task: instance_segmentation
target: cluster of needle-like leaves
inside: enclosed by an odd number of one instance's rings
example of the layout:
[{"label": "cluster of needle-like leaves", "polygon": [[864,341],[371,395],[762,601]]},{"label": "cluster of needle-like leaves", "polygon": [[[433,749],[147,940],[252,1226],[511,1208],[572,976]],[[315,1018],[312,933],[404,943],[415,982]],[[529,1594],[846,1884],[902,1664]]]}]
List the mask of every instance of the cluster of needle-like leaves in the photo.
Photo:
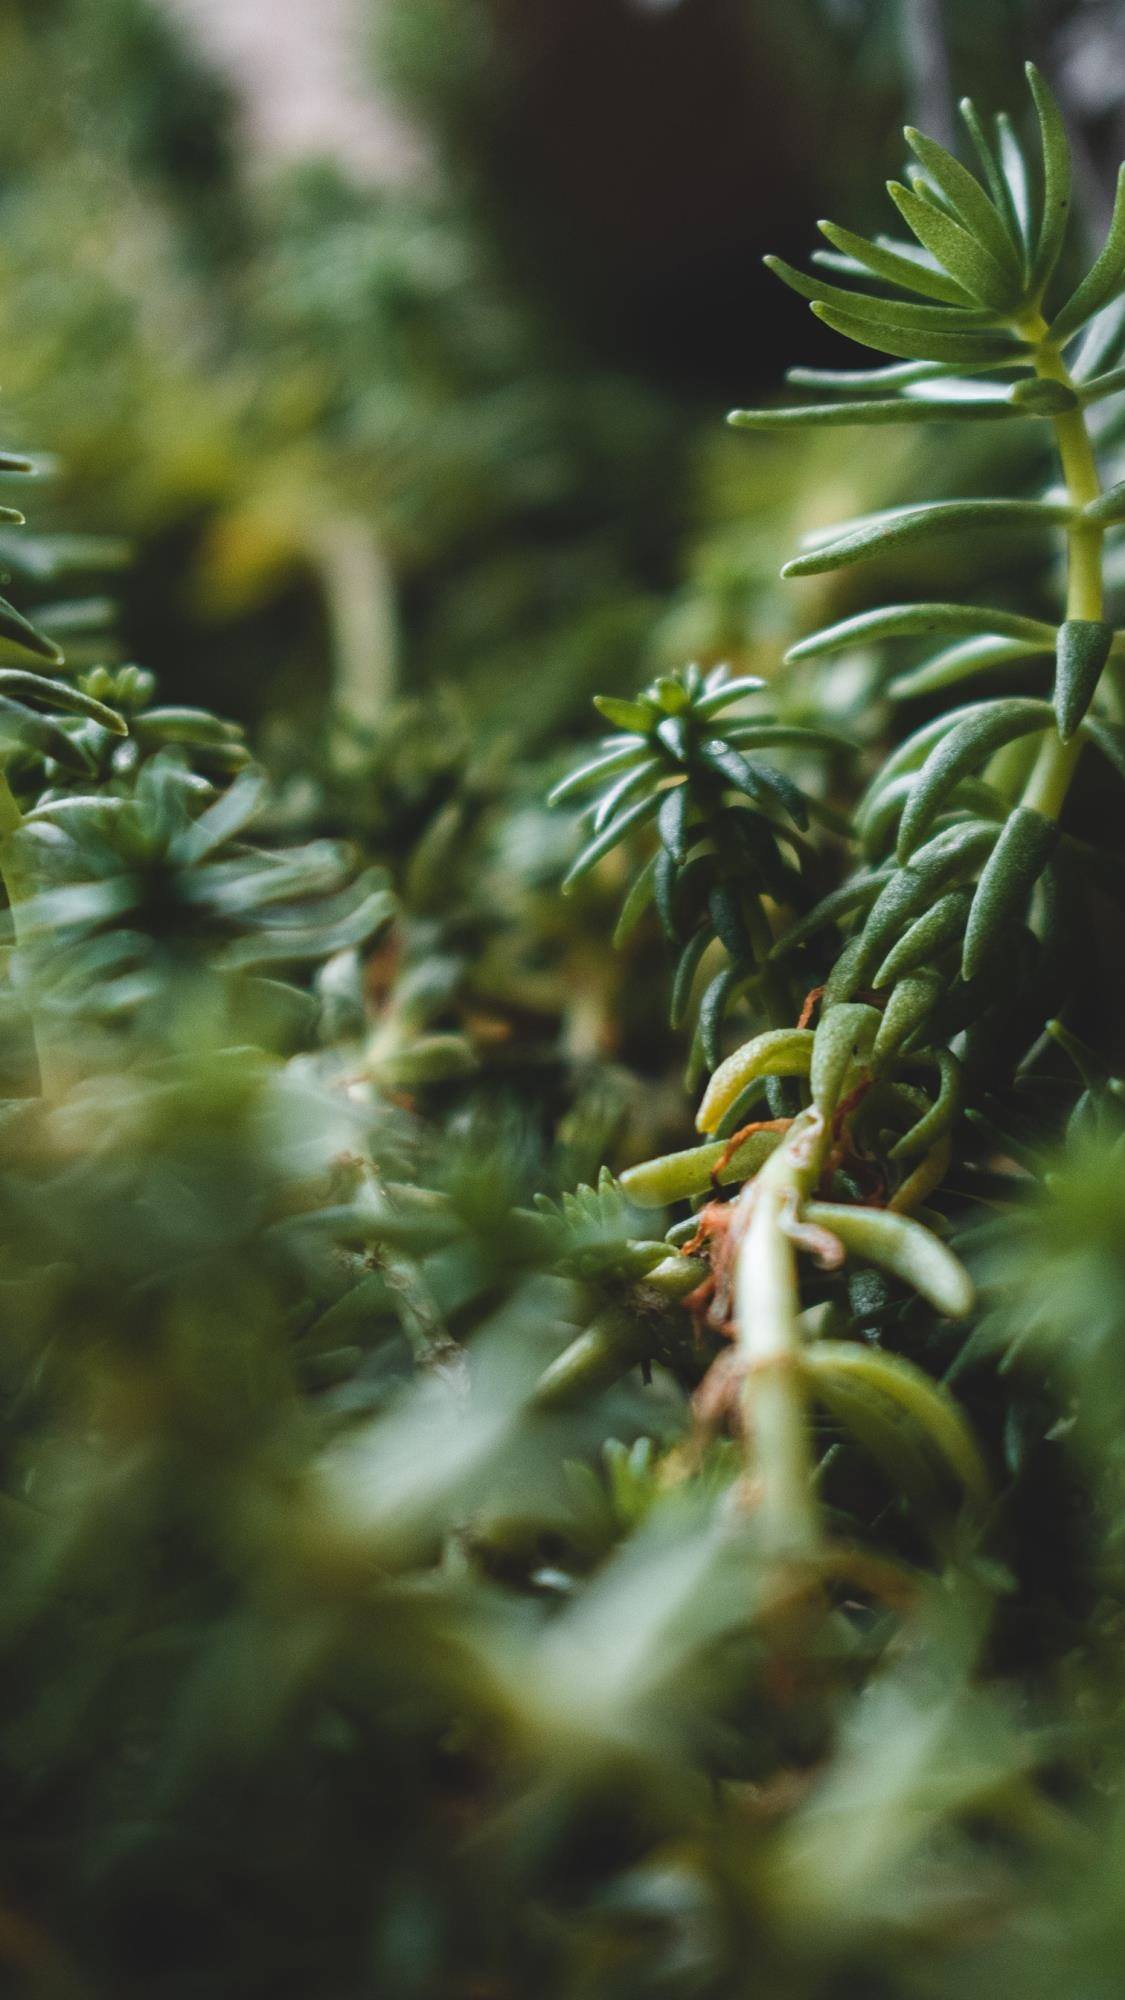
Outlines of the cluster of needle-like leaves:
[{"label": "cluster of needle-like leaves", "polygon": [[591,787],[596,795],[587,809],[591,832],[563,885],[575,884],[635,828],[654,821],[660,844],[630,885],[616,933],[620,943],[652,903],[676,955],[671,1007],[672,1026],[681,1026],[691,1012],[700,963],[714,942],[721,944],[723,964],[712,971],[699,1002],[698,1044],[709,1067],[715,1065],[725,1013],[741,987],[765,972],[771,938],[762,898],[785,904],[802,898],[802,872],[810,853],[801,836],[821,806],[760,752],[789,747],[832,752],[847,744],[826,730],[780,722],[766,712],[745,713],[737,704],[766,685],[759,677],[732,678],[723,666],[706,676],[694,666],[662,678],[634,700],[599,696],[596,707],[621,733],[606,739],[600,754],[563,780],[551,795],[556,805]]}]

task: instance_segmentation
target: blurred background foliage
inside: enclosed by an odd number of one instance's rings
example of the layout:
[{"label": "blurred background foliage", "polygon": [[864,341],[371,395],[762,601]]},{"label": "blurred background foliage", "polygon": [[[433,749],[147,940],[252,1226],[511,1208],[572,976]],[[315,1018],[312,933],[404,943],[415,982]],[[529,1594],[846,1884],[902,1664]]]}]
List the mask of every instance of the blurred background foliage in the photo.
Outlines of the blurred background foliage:
[{"label": "blurred background foliage", "polygon": [[[945,137],[958,90],[1003,104],[1028,53],[1053,74],[1066,107],[1093,237],[1125,142],[1121,7],[1096,0],[359,0],[345,56],[353,93],[392,104],[411,142],[394,173],[327,141],[307,158],[259,147],[243,94],[183,0],[0,0],[0,352],[9,440],[39,462],[32,535],[0,541],[20,602],[136,724],[133,764],[96,742],[105,799],[91,874],[55,840],[52,889],[26,912],[28,974],[58,1065],[81,1073],[56,1102],[7,1102],[0,1183],[4,1592],[0,1616],[0,1961],[15,1993],[599,2000],[845,2000],[998,1994],[1114,2000],[1124,1991],[1121,1456],[1125,1295],[1117,1084],[1099,1073],[1069,1128],[1070,1067],[1022,1087],[948,1200],[986,1301],[967,1346],[892,1290],[855,1291],[857,1322],[953,1380],[984,1440],[1000,1491],[990,1549],[932,1566],[892,1485],[824,1425],[833,1516],[881,1525],[889,1568],[810,1630],[800,1606],[778,1605],[723,1441],[693,1480],[688,1401],[709,1358],[659,1287],[660,1225],[604,1189],[571,1206],[528,1205],[686,1137],[682,1041],[667,1028],[667,960],[654,923],[609,951],[626,865],[610,860],[565,904],[557,888],[579,837],[544,805],[599,692],[626,694],[688,658],[770,678],[772,713],[857,734],[872,767],[899,726],[870,661],[777,675],[798,631],[885,592],[888,570],[779,587],[778,564],[811,523],[945,493],[1036,486],[1045,461],[951,426],[862,453],[838,432],[754,444],[722,430],[725,406],[769,397],[787,361],[834,362],[837,347],[759,268],[762,251],[802,254],[824,209],[870,229],[904,115]],[[536,1402],[541,1369],[625,1315],[644,1328],[644,1368],[580,1407]],[[1039,544],[940,560],[943,589],[1035,611],[1052,584]],[[1120,921],[1106,909],[1083,1027],[1104,1049],[1119,1035]],[[205,851],[189,825],[201,776],[240,801]],[[294,872],[279,919],[250,821]],[[895,594],[924,593],[937,572],[911,553],[895,559]],[[321,967],[293,988],[268,976],[287,951]],[[887,1612],[897,1563],[912,1566],[907,1620]],[[244,729],[274,781],[268,799],[245,771]],[[124,955],[102,915],[129,918]]]}]

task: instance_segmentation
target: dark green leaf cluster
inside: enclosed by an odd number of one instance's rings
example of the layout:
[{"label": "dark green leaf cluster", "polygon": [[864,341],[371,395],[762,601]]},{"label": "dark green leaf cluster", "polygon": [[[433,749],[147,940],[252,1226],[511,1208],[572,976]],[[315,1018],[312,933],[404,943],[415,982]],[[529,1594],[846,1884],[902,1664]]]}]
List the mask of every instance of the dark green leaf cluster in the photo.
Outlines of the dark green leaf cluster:
[{"label": "dark green leaf cluster", "polygon": [[[1038,159],[1031,160],[1005,116],[990,131],[967,98],[961,109],[980,162],[979,178],[939,145],[908,127],[906,136],[916,162],[905,183],[891,181],[888,192],[915,240],[866,239],[827,221],[819,225],[831,248],[816,254],[818,263],[854,281],[849,287],[807,276],[778,259],[768,260],[781,278],[809,300],[815,315],[840,334],[901,360],[863,375],[796,370],[790,378],[810,387],[836,391],[841,400],[774,411],[737,411],[730,421],[748,427],[834,422],[877,423],[1015,416],[1056,417],[1096,400],[1113,386],[1098,377],[1072,384],[1067,375],[1035,367],[1043,342],[1061,349],[1115,297],[1125,282],[1125,178],[1121,179],[1105,246],[1083,281],[1048,314],[1044,306],[1062,250],[1072,202],[1070,153],[1061,114],[1040,74],[1027,66],[1038,119]],[[898,525],[874,529],[861,550],[842,548],[844,562],[900,537],[978,525],[1017,525],[1038,518],[1035,502],[957,502],[978,512],[905,510]],[[890,297],[854,286],[889,286]]]},{"label": "dark green leaf cluster", "polygon": [[620,943],[651,904],[676,955],[671,1007],[672,1025],[681,1025],[692,1012],[698,972],[712,945],[721,945],[724,964],[712,971],[698,1006],[698,1041],[706,1063],[715,1065],[724,1016],[739,992],[757,977],[767,979],[770,932],[763,905],[765,897],[786,905],[806,899],[802,879],[811,850],[803,836],[819,803],[759,753],[783,747],[830,752],[846,747],[844,740],[821,730],[780,722],[766,712],[744,713],[738,706],[744,696],[759,694],[765,683],[755,678],[731,679],[723,666],[706,675],[695,665],[660,679],[633,701],[599,696],[596,706],[621,732],[605,739],[599,754],[564,779],[550,797],[556,805],[590,788],[597,794],[586,809],[592,830],[563,885],[573,886],[635,829],[654,824],[660,844],[630,885],[616,934]]},{"label": "dark green leaf cluster", "polygon": [[394,905],[384,877],[377,872],[356,875],[353,856],[336,842],[277,849],[251,845],[247,830],[264,805],[264,781],[248,771],[216,799],[207,781],[160,755],[142,764],[130,797],[71,794],[36,806],[10,840],[9,876],[20,888],[16,921],[21,964],[33,990],[52,1014],[60,1010],[113,1019],[166,1008],[170,980],[189,981],[193,968],[225,977],[303,965],[364,942],[389,921]]}]

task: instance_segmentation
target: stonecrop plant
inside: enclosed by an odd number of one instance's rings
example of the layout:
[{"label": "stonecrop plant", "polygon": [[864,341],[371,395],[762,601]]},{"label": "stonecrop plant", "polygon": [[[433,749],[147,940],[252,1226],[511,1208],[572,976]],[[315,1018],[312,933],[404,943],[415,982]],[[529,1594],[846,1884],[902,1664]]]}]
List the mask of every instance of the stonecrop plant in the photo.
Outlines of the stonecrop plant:
[{"label": "stonecrop plant", "polygon": [[[830,280],[776,266],[829,326],[892,359],[860,371],[793,370],[812,402],[734,414],[742,429],[942,423],[1032,427],[1008,496],[929,499],[818,532],[787,573],[829,579],[999,537],[997,608],[940,598],[860,605],[796,644],[783,673],[809,677],[802,722],[764,679],[695,665],[597,705],[615,733],[555,789],[560,807],[587,796],[566,927],[543,919],[539,876],[499,908],[532,808],[411,708],[277,795],[237,726],[203,709],[159,703],[147,669],[66,660],[54,637],[0,601],[0,862],[6,897],[0,1123],[0,1985],[24,1995],[439,2000],[877,2000],[1120,1994],[1125,1850],[1125,1207],[1118,1009],[1125,648],[1112,620],[1111,533],[1125,517],[1109,398],[1125,384],[1125,195],[1087,275],[1068,283],[1069,147],[1051,92],[1032,70],[1036,142],[963,107],[980,173],[910,130],[915,169],[889,192],[913,243],[822,224]],[[605,883],[625,887],[618,944],[664,939],[698,1142],[566,1185],[626,1086],[591,1047],[589,908]],[[815,693],[820,660],[888,654],[889,676],[860,748]]]},{"label": "stonecrop plant", "polygon": [[[738,429],[1022,419],[1052,433],[1062,482],[1039,497],[978,497],[901,506],[817,532],[782,574],[800,578],[851,568],[928,540],[1029,527],[1066,537],[1065,609],[1060,621],[950,600],[877,605],[833,623],[790,649],[791,665],[901,640],[926,642],[928,656],[891,680],[891,696],[942,702],[883,762],[854,808],[854,868],[812,904],[803,838],[812,800],[753,754],[767,746],[834,747],[822,732],[781,726],[739,704],[762,685],[691,670],[658,683],[637,701],[598,704],[625,732],[555,793],[596,785],[592,837],[570,872],[573,881],[645,818],[656,820],[660,844],[629,890],[623,928],[653,899],[677,950],[672,1019],[685,1017],[698,968],[716,939],[726,955],[702,996],[697,1053],[714,1069],[696,1121],[709,1144],[626,1172],[623,1186],[645,1203],[697,1195],[716,1182],[743,1182],[736,1205],[704,1207],[696,1235],[718,1273],[709,1315],[734,1341],[722,1363],[736,1390],[763,1516],[783,1540],[807,1551],[820,1540],[808,1411],[826,1384],[846,1418],[869,1386],[883,1407],[903,1410],[979,1502],[988,1482],[957,1408],[905,1357],[805,1336],[795,1252],[831,1271],[852,1257],[911,1283],[939,1314],[961,1318],[971,1311],[971,1284],[918,1213],[943,1187],[973,1087],[1003,1088],[1045,1028],[1060,988],[1060,937],[1088,851],[1059,827],[1086,746],[1125,772],[1120,639],[1104,615],[1103,544],[1125,512],[1125,483],[1103,488],[1086,413],[1125,384],[1125,370],[1104,367],[1122,327],[1113,306],[1125,285],[1125,168],[1105,246],[1077,287],[1054,283],[1071,206],[1070,154],[1059,110],[1042,77],[1028,66],[1039,131],[1038,158],[1029,159],[1004,116],[990,132],[968,99],[961,108],[983,178],[911,127],[905,133],[916,166],[887,192],[914,240],[868,239],[828,221],[818,257],[846,286],[766,260],[832,329],[897,360],[866,371],[792,370],[821,401],[731,413]],[[760,1031],[715,1067],[723,1010],[741,993]],[[1051,697],[1010,690],[1028,661],[1054,660]],[[984,675],[1005,691],[963,702],[961,685]],[[786,1106],[777,1079],[801,1092]],[[768,1093],[770,1117],[750,1115]]]}]

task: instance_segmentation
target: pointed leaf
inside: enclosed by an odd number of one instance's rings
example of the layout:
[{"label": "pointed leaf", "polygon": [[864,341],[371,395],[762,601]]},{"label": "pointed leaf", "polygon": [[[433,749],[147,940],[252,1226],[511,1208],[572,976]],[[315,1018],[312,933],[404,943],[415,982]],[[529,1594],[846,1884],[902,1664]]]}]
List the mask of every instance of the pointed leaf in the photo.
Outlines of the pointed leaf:
[{"label": "pointed leaf", "polygon": [[560,804],[578,790],[630,768],[645,756],[647,747],[645,740],[637,739],[632,743],[606,752],[588,761],[570,773],[555,786],[548,795],[547,802],[550,807]]},{"label": "pointed leaf", "polygon": [[1025,641],[988,635],[980,638],[969,639],[943,651],[920,666],[892,680],[886,691],[894,700],[907,700],[938,692],[978,673],[990,671],[997,667],[1049,652],[1050,644],[1047,640],[1036,646]]},{"label": "pointed leaf", "polygon": [[929,178],[945,197],[966,229],[1018,290],[1022,274],[1019,255],[1004,221],[978,181],[950,152],[909,125],[904,129],[907,142]]},{"label": "pointed leaf", "polygon": [[1019,250],[1021,261],[1024,247],[1023,235],[1012,199],[1011,190],[1005,177],[998,154],[992,145],[971,99],[965,96],[960,102],[960,112],[981,163],[992,199],[998,211],[1006,222],[1014,245]]},{"label": "pointed leaf", "polygon": [[1082,384],[1079,390],[1079,400],[1084,407],[1091,406],[1109,395],[1117,393],[1125,387],[1125,367],[1117,367],[1103,374],[1095,376]]},{"label": "pointed leaf", "polygon": [[16,746],[35,751],[75,773],[88,775],[92,767],[90,759],[80,742],[68,735],[61,725],[48,717],[0,694],[0,743],[7,747]]},{"label": "pointed leaf", "polygon": [[680,954],[675,971],[671,996],[669,1017],[671,1027],[679,1029],[687,1018],[695,976],[704,953],[711,941],[711,933],[705,924],[686,944]]},{"label": "pointed leaf", "polygon": [[584,848],[568,872],[562,883],[562,892],[566,893],[593,868],[600,859],[616,845],[629,830],[658,809],[661,795],[651,794],[630,806]]},{"label": "pointed leaf", "polygon": [[242,833],[261,809],[268,793],[267,781],[262,773],[249,771],[242,774],[219,799],[195,820],[181,837],[178,849],[189,862],[198,863],[215,853],[230,840]]},{"label": "pointed leaf", "polygon": [[1070,619],[1059,627],[1056,675],[1053,699],[1059,734],[1065,744],[1071,740],[1087,712],[1109,655],[1114,636],[1113,627],[1101,621]]},{"label": "pointed leaf", "polygon": [[639,795],[647,791],[655,774],[661,770],[661,760],[647,757],[643,762],[614,780],[599,799],[591,802],[584,811],[591,815],[592,832],[600,832],[613,816]]},{"label": "pointed leaf", "polygon": [[734,961],[743,962],[752,958],[752,947],[739,893],[732,885],[720,881],[711,887],[708,897],[708,912],[716,934]]},{"label": "pointed leaf", "polygon": [[954,364],[959,371],[970,372],[977,367],[1004,367],[1014,365],[1026,356],[1026,348],[1011,335],[969,332],[915,330],[898,323],[874,325],[869,319],[826,303],[819,297],[810,303],[813,314],[834,330],[859,344],[908,359],[941,361]]},{"label": "pointed leaf", "polygon": [[994,311],[1007,312],[1019,303],[1020,284],[1013,262],[1000,261],[962,225],[937,209],[916,193],[893,181],[888,184],[888,191],[908,226],[952,278],[984,306]]},{"label": "pointed leaf", "polygon": [[861,370],[831,370],[795,366],[786,371],[785,380],[797,386],[820,389],[836,393],[869,396],[874,392],[890,391],[945,378],[953,372],[942,363],[905,361]]},{"label": "pointed leaf", "polygon": [[834,247],[879,278],[937,301],[971,309],[974,302],[964,288],[945,274],[826,220],[816,223],[819,230]]},{"label": "pointed leaf", "polygon": [[[976,1440],[953,1395],[905,1358],[855,1342],[816,1341],[805,1351],[805,1365],[814,1382],[861,1383],[910,1417],[940,1456],[975,1506],[985,1508],[991,1496],[991,1483]],[[882,1255],[856,1250],[911,1284],[949,1317],[962,1318],[972,1309],[973,1288],[961,1265],[938,1239],[908,1218],[890,1218],[905,1222],[928,1241],[921,1244],[913,1234],[896,1240],[886,1233],[878,1240]]]},{"label": "pointed leaf", "polygon": [[925,503],[921,506],[897,509],[890,516],[856,528],[783,565],[781,575],[786,578],[821,573],[853,565],[938,533],[959,532],[970,533],[990,529],[1048,528],[1071,520],[1072,508],[1062,503],[1031,500],[984,499]]},{"label": "pointed leaf", "polygon": [[830,1117],[835,1110],[851,1069],[870,1053],[881,1018],[878,1010],[868,1004],[845,1002],[833,1006],[823,1013],[815,1033],[809,1071],[812,1102],[826,1117]]},{"label": "pointed leaf", "polygon": [[975,871],[994,846],[998,831],[994,825],[973,820],[941,831],[915,854],[910,864],[898,870],[884,886],[867,916],[852,966],[854,977],[862,983],[880,963],[897,937],[934,899],[940,888]]},{"label": "pointed leaf", "polygon": [[679,880],[679,868],[674,857],[662,846],[653,860],[652,869],[653,896],[663,931],[671,943],[678,941],[678,932],[675,907],[676,896]]},{"label": "pointed leaf", "polygon": [[1008,114],[1003,112],[996,114],[995,122],[1000,163],[1009,195],[1019,234],[1025,245],[1025,255],[1033,254],[1035,233],[1032,210],[1029,169],[1026,157]]},{"label": "pointed leaf", "polygon": [[31,624],[6,600],[0,597],[0,638],[55,665],[62,664],[64,655],[55,643]]},{"label": "pointed leaf", "polygon": [[1039,121],[1043,159],[1043,201],[1031,280],[1041,293],[1052,275],[1064,242],[1070,208],[1070,152],[1064,123],[1055,98],[1035,65],[1028,62],[1025,66]]},{"label": "pointed leaf", "polygon": [[128,736],[128,726],[116,710],[68,684],[24,670],[0,668],[0,692],[28,703],[82,716],[117,736]]},{"label": "pointed leaf", "polygon": [[662,844],[679,862],[684,860],[687,849],[687,823],[692,803],[689,785],[684,782],[663,793],[658,816],[658,831]]},{"label": "pointed leaf", "polygon": [[964,307],[943,305],[917,304],[910,301],[887,300],[872,294],[835,286],[814,275],[806,274],[777,256],[767,256],[762,260],[771,272],[806,300],[837,308],[873,326],[888,326],[910,331],[965,334],[995,325],[994,315],[967,300]]},{"label": "pointed leaf", "polygon": [[876,401],[850,400],[842,403],[732,410],[725,419],[732,428],[765,431],[793,428],[824,428],[856,426],[876,426],[929,422],[1005,419],[1019,414],[1005,395],[983,396],[962,400],[913,396]]},{"label": "pointed leaf", "polygon": [[784,1029],[767,1030],[744,1044],[720,1065],[709,1083],[696,1118],[697,1128],[707,1134],[717,1131],[725,1114],[734,1104],[751,1082],[771,1076],[808,1077],[811,1064],[814,1036],[810,1029]]},{"label": "pointed leaf", "polygon": [[893,637],[935,634],[951,636],[1000,636],[1026,640],[1054,651],[1056,627],[1024,616],[984,607],[934,602],[922,602],[878,608],[849,617],[795,644],[785,655],[786,663],[827,655],[870,641]]},{"label": "pointed leaf", "polygon": [[647,736],[656,718],[652,706],[640,701],[633,701],[611,696],[595,696],[593,706],[617,728]]},{"label": "pointed leaf", "polygon": [[758,1132],[749,1135],[725,1164],[721,1164],[728,1151],[728,1141],[719,1140],[647,1161],[624,1171],[621,1176],[621,1187],[629,1199],[641,1207],[665,1208],[673,1203],[707,1192],[714,1184],[727,1185],[744,1181],[755,1175],[780,1142],[782,1135],[776,1132]]},{"label": "pointed leaf", "polygon": [[1031,891],[1053,853],[1058,837],[1057,825],[1027,805],[1014,810],[982,871],[969,914],[962,961],[962,975],[967,981],[985,970],[990,957],[1007,949],[1007,926],[1023,915]]},{"label": "pointed leaf", "polygon": [[960,1066],[949,1049],[939,1048],[904,1058],[907,1063],[925,1062],[937,1069],[939,1080],[938,1094],[928,1110],[891,1148],[891,1160],[911,1161],[922,1157],[953,1124],[960,1105]]},{"label": "pointed leaf", "polygon": [[765,721],[731,724],[724,732],[727,742],[740,747],[791,747],[830,752],[841,750],[855,752],[858,747],[854,740],[840,733],[818,728]]},{"label": "pointed leaf", "polygon": [[884,1064],[918,1033],[933,1012],[944,992],[946,980],[935,972],[916,972],[898,980],[886,1005],[872,1051],[875,1063]]},{"label": "pointed leaf", "polygon": [[726,966],[709,984],[700,1003],[698,1022],[698,1031],[705,1062],[709,1068],[716,1068],[719,1062],[721,1033],[726,1011],[734,996],[742,975],[736,966]]},{"label": "pointed leaf", "polygon": [[772,961],[787,955],[819,931],[873,902],[886,882],[898,871],[892,865],[856,876],[823,899],[775,942],[769,955]]},{"label": "pointed leaf", "polygon": [[612,940],[613,946],[618,949],[625,943],[653,899],[654,893],[654,878],[658,856],[654,854],[638,873],[627,894],[615,927]]},{"label": "pointed leaf", "polygon": [[708,719],[744,696],[760,692],[769,684],[760,676],[741,676],[730,680],[725,680],[702,698],[694,702],[692,711],[695,717]]},{"label": "pointed leaf", "polygon": [[1019,737],[1051,726],[1055,717],[1048,703],[1015,697],[979,703],[965,710],[955,726],[930,753],[921,770],[901,822],[896,852],[901,863],[906,861],[930,829],[944,803],[961,778],[987,761],[996,750]]},{"label": "pointed leaf", "polygon": [[697,753],[700,762],[739,791],[759,802],[771,796],[799,827],[808,826],[808,809],[801,791],[790,780],[766,765],[748,760],[717,738],[701,745]]},{"label": "pointed leaf", "polygon": [[874,975],[873,983],[876,989],[892,986],[905,976],[924,967],[938,957],[953,940],[963,935],[972,898],[967,890],[957,889],[939,897],[932,907],[913,922],[894,945]]}]

